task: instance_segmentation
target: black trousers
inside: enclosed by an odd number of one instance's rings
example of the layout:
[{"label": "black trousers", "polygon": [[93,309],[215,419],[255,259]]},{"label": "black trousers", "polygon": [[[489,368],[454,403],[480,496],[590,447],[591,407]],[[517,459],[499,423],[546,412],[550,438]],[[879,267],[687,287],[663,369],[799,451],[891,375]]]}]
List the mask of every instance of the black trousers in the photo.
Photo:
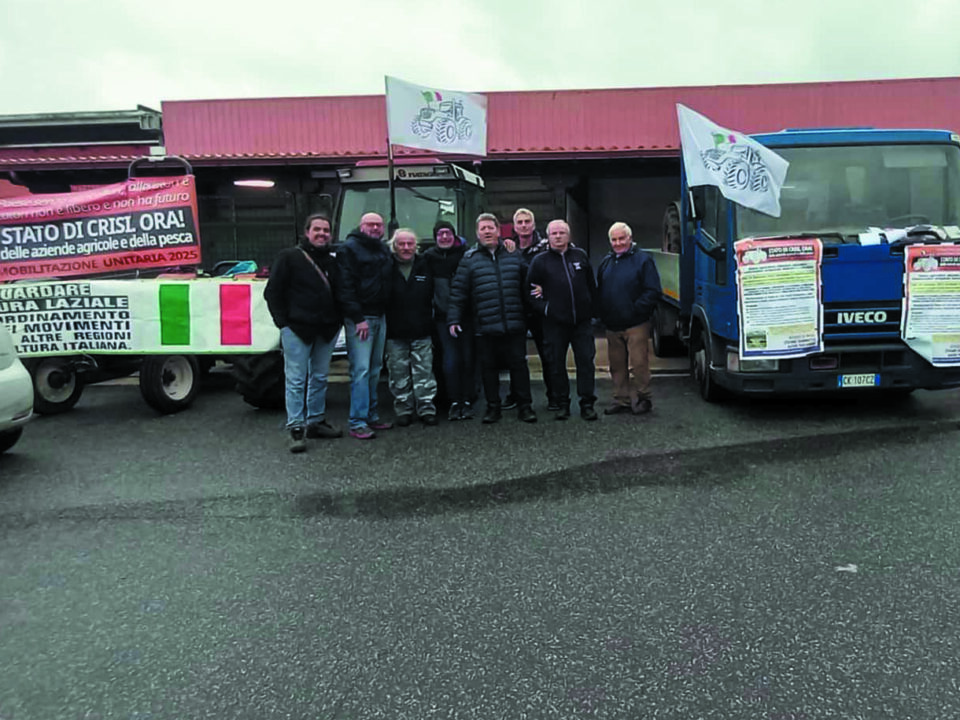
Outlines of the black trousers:
[{"label": "black trousers", "polygon": [[572,347],[576,366],[577,390],[581,407],[596,403],[595,386],[595,361],[596,347],[590,320],[573,325],[562,324],[545,317],[543,324],[544,347],[547,363],[546,371],[552,379],[551,384],[555,400],[564,406],[570,403],[570,385],[566,367],[566,360],[568,348]]},{"label": "black trousers", "polygon": [[532,406],[530,378],[526,358],[526,333],[514,333],[503,335],[481,335],[477,337],[477,348],[479,353],[484,393],[488,407],[500,407],[499,380],[499,372],[504,367],[509,370],[511,387],[519,408]]}]

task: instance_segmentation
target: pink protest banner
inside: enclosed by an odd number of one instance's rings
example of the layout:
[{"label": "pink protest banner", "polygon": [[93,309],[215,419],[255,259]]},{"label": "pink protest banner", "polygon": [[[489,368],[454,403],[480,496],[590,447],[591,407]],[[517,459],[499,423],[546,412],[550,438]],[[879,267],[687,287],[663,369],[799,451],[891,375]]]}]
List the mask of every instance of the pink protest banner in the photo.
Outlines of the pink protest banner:
[{"label": "pink protest banner", "polygon": [[0,282],[13,280],[96,275],[134,269],[165,268],[199,265],[201,260],[195,182],[193,175],[174,177],[146,177],[71,193],[32,195],[0,199]]}]

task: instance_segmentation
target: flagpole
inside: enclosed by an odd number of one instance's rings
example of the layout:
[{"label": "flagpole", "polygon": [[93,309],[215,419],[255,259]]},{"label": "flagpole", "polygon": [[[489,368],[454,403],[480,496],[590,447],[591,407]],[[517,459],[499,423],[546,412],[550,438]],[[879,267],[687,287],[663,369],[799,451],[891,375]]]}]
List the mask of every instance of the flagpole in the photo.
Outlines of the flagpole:
[{"label": "flagpole", "polygon": [[388,131],[386,140],[387,144],[388,166],[388,183],[390,206],[390,216],[387,228],[389,238],[399,227],[396,214],[396,202],[394,180],[394,166],[393,147],[390,136],[389,105],[389,87],[387,83],[387,78],[385,75],[385,103],[387,126]]}]

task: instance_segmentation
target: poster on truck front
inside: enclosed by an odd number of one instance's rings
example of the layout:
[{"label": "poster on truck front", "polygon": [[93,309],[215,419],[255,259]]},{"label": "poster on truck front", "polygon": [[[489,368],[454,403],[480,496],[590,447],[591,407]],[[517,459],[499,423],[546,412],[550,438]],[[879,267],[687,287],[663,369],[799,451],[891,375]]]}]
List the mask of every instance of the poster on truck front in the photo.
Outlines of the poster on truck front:
[{"label": "poster on truck front", "polygon": [[738,306],[740,357],[748,358],[786,359],[800,357],[823,351],[823,308],[821,292],[821,275],[822,242],[816,238],[786,239],[770,239],[757,238],[737,241],[734,245],[737,265]]},{"label": "poster on truck front", "polygon": [[0,283],[15,280],[86,276],[135,270],[199,265],[201,261],[195,183],[193,175],[174,177],[144,177],[76,192],[38,195],[0,199]]},{"label": "poster on truck front", "polygon": [[905,249],[905,287],[901,325],[901,333],[905,343],[934,366],[960,366],[960,245],[908,245]]},{"label": "poster on truck front", "polygon": [[102,280],[0,284],[0,323],[10,330],[19,355],[25,357],[59,356],[81,354],[258,354],[279,348],[280,335],[272,320],[263,295],[266,280],[251,279],[193,278],[187,280],[161,277],[151,279]]}]

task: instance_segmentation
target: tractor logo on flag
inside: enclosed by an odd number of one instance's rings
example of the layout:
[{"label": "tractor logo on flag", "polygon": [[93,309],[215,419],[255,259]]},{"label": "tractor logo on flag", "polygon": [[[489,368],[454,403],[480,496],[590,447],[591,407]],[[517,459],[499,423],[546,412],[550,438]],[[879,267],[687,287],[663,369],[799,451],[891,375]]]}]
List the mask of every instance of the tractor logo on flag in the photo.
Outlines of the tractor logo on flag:
[{"label": "tractor logo on flag", "polygon": [[[418,115],[411,121],[411,129],[416,136],[426,139],[433,133],[438,142],[445,145],[453,144],[459,141],[469,140],[473,132],[473,124],[465,115],[462,101],[458,99],[444,101],[439,92],[423,91],[423,95],[426,106],[420,109]],[[436,101],[436,107],[432,104]]]},{"label": "tractor logo on flag", "polygon": [[755,149],[743,144],[737,144],[735,135],[729,134],[713,133],[715,148],[700,153],[705,167],[717,175],[725,186],[734,190],[748,190],[760,193],[767,193],[770,187],[770,176],[761,156]]}]

